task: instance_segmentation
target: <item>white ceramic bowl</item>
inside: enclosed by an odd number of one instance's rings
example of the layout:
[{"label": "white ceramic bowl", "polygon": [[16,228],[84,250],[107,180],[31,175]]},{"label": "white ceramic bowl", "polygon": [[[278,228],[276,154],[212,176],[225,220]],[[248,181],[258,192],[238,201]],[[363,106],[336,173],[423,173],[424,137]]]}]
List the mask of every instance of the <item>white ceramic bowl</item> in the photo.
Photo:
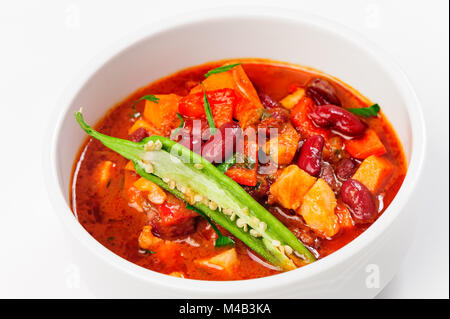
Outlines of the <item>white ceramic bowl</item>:
[{"label": "white ceramic bowl", "polygon": [[[298,298],[319,297],[374,297],[394,275],[407,248],[414,219],[411,210],[406,206],[419,177],[425,152],[425,128],[420,105],[406,77],[387,55],[358,35],[341,26],[310,15],[263,10],[257,13],[252,10],[225,10],[221,9],[178,18],[151,26],[127,37],[101,55],[75,79],[59,102],[59,113],[52,128],[50,158],[47,162],[46,172],[49,192],[57,214],[68,228],[74,252],[77,256],[82,278],[98,296],[133,297],[204,297],[208,298],[223,297],[245,298],[272,297]],[[104,247],[88,234],[73,216],[69,204],[69,192],[72,167],[77,151],[86,135],[76,124],[73,114],[82,106],[87,123],[95,124],[110,107],[140,87],[183,68],[215,60],[240,57],[260,57],[310,66],[319,69],[348,83],[370,99],[378,102],[393,125],[403,143],[409,166],[407,175],[399,192],[385,213],[364,233],[348,245],[329,256],[303,268],[270,277],[243,281],[211,282],[175,278],[142,268],[119,257]]]}]

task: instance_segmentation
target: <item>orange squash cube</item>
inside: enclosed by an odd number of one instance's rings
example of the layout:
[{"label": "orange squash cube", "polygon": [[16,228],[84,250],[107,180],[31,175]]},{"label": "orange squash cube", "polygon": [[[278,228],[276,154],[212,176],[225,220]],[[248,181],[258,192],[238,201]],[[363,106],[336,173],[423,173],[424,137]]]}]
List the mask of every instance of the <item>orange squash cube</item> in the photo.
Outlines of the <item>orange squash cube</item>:
[{"label": "orange squash cube", "polygon": [[156,184],[146,179],[141,177],[135,182],[134,182],[133,186],[139,190],[149,192],[148,197],[150,201],[151,202],[155,204],[162,204],[167,198],[165,191]]},{"label": "orange squash cube", "polygon": [[155,97],[159,98],[158,103],[146,100],[145,103],[144,114],[143,112],[144,119],[150,123],[158,129],[170,130],[178,126],[179,122],[180,122],[176,115],[178,108],[178,102],[181,98],[180,96],[173,94],[168,94],[164,95],[155,95]]},{"label": "orange squash cube", "polygon": [[95,177],[96,178],[96,182],[99,187],[103,188],[107,187],[108,184],[111,179],[111,174],[112,174],[115,167],[116,167],[115,163],[114,163],[110,161],[104,161],[99,164],[98,164]]},{"label": "orange squash cube", "polygon": [[297,105],[300,100],[305,96],[305,90],[302,88],[297,88],[294,92],[288,95],[281,100],[280,103],[283,107],[289,109],[293,109],[295,105]]},{"label": "orange squash cube", "polygon": [[218,270],[227,272],[231,274],[235,268],[239,265],[239,260],[235,248],[230,249],[225,251],[215,256],[208,259],[199,260],[195,261],[201,266],[211,268]]},{"label": "orange squash cube", "polygon": [[338,233],[340,226],[338,218],[335,213],[335,210],[337,203],[334,192],[328,184],[323,180],[319,178],[316,182],[303,197],[303,201],[300,207],[295,211],[302,216],[305,221],[315,232],[321,236],[329,238]]},{"label": "orange squash cube", "polygon": [[136,131],[141,128],[143,128],[148,132],[151,134],[156,133],[157,131],[155,127],[154,127],[146,121],[142,119],[138,119],[128,131],[128,134],[131,135]]},{"label": "orange squash cube", "polygon": [[274,202],[275,201],[284,207],[290,209],[297,209],[301,204],[304,196],[316,181],[316,179],[301,169],[296,165],[290,165],[283,170],[281,174],[274,183],[270,186],[270,201]]},{"label": "orange squash cube", "polygon": [[286,165],[292,162],[293,159],[298,148],[298,144],[300,140],[300,136],[297,132],[293,127],[289,125],[284,132],[266,142],[266,143],[263,147],[263,151],[275,162],[280,165]]},{"label": "orange squash cube", "polygon": [[384,185],[392,170],[392,166],[389,161],[381,157],[375,156],[373,155],[368,157],[362,162],[360,166],[355,173],[352,178],[359,181],[367,187],[370,191],[374,193],[378,191],[382,185]]}]

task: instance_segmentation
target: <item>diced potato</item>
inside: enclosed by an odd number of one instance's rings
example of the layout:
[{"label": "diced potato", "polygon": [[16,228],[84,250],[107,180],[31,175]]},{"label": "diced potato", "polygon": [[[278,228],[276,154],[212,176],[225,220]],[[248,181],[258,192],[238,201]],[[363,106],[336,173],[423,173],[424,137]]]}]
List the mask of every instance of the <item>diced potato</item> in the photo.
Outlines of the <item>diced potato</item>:
[{"label": "diced potato", "polygon": [[156,131],[155,128],[146,121],[142,119],[138,119],[128,131],[128,134],[131,135],[137,130],[141,128],[144,128],[147,132],[152,133]]},{"label": "diced potato", "polygon": [[137,188],[137,189],[141,191],[145,191],[149,192],[148,197],[150,201],[151,202],[155,204],[160,204],[164,203],[167,198],[167,196],[164,190],[162,189],[156,184],[142,177],[135,182],[134,182],[133,186]]},{"label": "diced potato", "polygon": [[297,209],[300,205],[304,196],[316,181],[316,178],[310,175],[301,169],[296,165],[290,165],[283,170],[281,174],[274,183],[270,186],[270,200],[277,202],[284,207],[290,209]]},{"label": "diced potato", "polygon": [[281,100],[280,103],[282,106],[288,109],[292,109],[305,95],[305,90],[302,88],[297,88],[294,92],[288,95]]},{"label": "diced potato", "polygon": [[386,181],[388,177],[392,170],[392,166],[389,161],[381,157],[375,156],[373,155],[368,157],[363,161],[358,169],[355,173],[352,178],[359,181],[367,187],[373,193],[377,192],[380,188]]},{"label": "diced potato", "polygon": [[154,125],[158,129],[170,130],[173,128],[178,126],[179,120],[176,115],[178,108],[178,102],[181,97],[177,95],[173,94],[167,94],[163,95],[154,95],[159,99],[157,103],[151,101],[145,100],[145,107],[143,115],[145,120]]},{"label": "diced potato", "polygon": [[285,165],[291,163],[294,157],[298,147],[298,144],[300,140],[300,136],[297,132],[292,126],[288,126],[286,130],[279,135],[267,141],[263,148],[264,152],[271,157],[271,159],[280,165]]},{"label": "diced potato", "polygon": [[361,137],[348,140],[345,141],[345,150],[353,157],[360,159],[364,159],[372,155],[380,156],[386,153],[387,151],[385,147],[379,137],[375,131],[371,129],[367,129],[365,134]]},{"label": "diced potato", "polygon": [[140,248],[148,250],[150,250],[154,249],[163,242],[163,240],[153,235],[151,231],[152,227],[148,225],[149,226],[144,226],[142,230],[138,239],[138,243]]},{"label": "diced potato", "polygon": [[215,256],[211,258],[202,260],[198,260],[197,263],[201,266],[212,268],[219,270],[225,271],[230,273],[238,266],[239,262],[235,248],[232,248]]},{"label": "diced potato", "polygon": [[110,181],[112,172],[115,167],[114,163],[110,161],[103,161],[97,166],[97,170],[96,177],[97,185],[103,188],[107,186],[109,181]]},{"label": "diced potato", "polygon": [[303,199],[302,205],[295,211],[300,214],[308,225],[318,234],[324,237],[332,237],[339,231],[340,227],[338,219],[334,212],[337,204],[334,192],[328,184],[323,180],[319,178],[306,194]]}]

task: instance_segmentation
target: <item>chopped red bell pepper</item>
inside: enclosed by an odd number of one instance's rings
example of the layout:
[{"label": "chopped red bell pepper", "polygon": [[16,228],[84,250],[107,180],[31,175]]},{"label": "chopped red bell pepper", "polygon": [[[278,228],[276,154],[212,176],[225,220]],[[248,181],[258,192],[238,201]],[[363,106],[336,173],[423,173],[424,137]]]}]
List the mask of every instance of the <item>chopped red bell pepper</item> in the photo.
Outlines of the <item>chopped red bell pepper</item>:
[{"label": "chopped red bell pepper", "polygon": [[[212,91],[206,91],[206,93],[211,109],[216,127],[219,127],[223,124],[232,120],[234,110],[238,102],[238,98],[234,90],[226,88]],[[178,105],[178,110],[180,114],[194,118],[204,119],[206,116],[204,105],[204,95],[202,91],[197,93],[189,94],[181,99]]]},{"label": "chopped red bell pepper", "polygon": [[316,135],[320,135],[326,138],[330,134],[328,130],[321,128],[317,127],[307,115],[313,110],[315,106],[313,100],[308,97],[303,97],[299,102],[292,110],[291,115],[291,122],[294,126],[302,135],[302,136],[307,138]]}]

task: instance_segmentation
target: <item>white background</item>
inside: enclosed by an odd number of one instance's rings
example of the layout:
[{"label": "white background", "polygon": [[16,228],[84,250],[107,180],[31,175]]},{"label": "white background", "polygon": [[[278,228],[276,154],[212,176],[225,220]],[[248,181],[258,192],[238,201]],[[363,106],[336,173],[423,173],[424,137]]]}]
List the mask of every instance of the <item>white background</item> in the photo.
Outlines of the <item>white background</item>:
[{"label": "white background", "polygon": [[202,9],[227,5],[275,6],[300,10],[317,14],[346,25],[358,31],[383,48],[396,59],[409,77],[422,103],[428,131],[428,147],[424,175],[415,199],[419,222],[415,230],[411,229],[411,247],[399,273],[379,296],[383,298],[449,298],[449,121],[449,21],[447,0],[399,1],[354,0],[302,1],[195,1],[74,1],[60,0],[56,1],[2,1],[0,5],[0,103],[1,117],[0,134],[1,138],[0,177],[0,297],[94,297],[81,279],[74,281],[71,275],[77,271],[77,262],[66,248],[63,229],[52,210],[44,184],[42,170],[44,136],[58,96],[77,71],[109,44],[144,25],[171,16]]}]

